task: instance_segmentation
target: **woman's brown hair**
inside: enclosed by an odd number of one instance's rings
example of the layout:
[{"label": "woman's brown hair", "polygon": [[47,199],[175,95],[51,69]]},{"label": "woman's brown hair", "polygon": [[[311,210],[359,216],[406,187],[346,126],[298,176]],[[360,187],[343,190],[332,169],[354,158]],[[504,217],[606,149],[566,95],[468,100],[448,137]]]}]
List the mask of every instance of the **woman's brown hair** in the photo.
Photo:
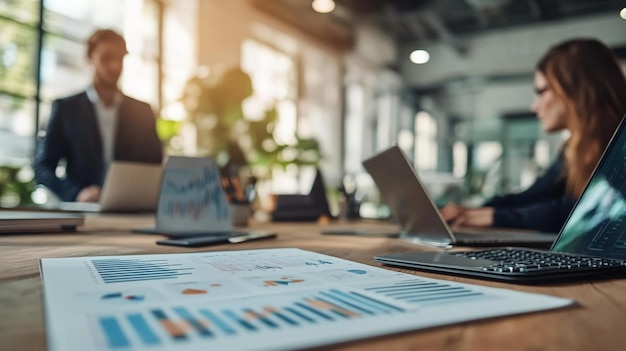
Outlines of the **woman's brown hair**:
[{"label": "woman's brown hair", "polygon": [[566,187],[567,192],[575,197],[579,197],[610,139],[626,111],[626,80],[617,60],[609,48],[596,39],[574,39],[559,44],[551,48],[538,63],[536,69],[546,77],[549,88],[566,103],[567,125],[571,135],[564,147]]}]

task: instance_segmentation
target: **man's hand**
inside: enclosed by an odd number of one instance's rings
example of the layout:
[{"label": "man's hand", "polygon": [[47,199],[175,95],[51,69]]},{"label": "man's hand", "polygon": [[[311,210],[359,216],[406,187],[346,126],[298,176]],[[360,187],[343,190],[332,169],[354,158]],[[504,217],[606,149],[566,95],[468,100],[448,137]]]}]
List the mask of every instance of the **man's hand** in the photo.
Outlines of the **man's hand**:
[{"label": "man's hand", "polygon": [[77,196],[76,199],[77,202],[95,202],[99,201],[101,192],[101,187],[95,185],[91,185],[82,189]]}]

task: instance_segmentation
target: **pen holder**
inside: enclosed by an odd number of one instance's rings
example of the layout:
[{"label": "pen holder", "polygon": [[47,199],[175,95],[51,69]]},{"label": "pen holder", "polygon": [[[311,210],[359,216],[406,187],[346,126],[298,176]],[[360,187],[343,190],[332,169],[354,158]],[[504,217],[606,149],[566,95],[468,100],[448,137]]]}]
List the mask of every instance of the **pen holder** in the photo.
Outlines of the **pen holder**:
[{"label": "pen holder", "polygon": [[251,216],[252,211],[250,203],[231,203],[230,205],[231,219],[232,225],[239,227],[246,226],[248,225],[248,221]]}]

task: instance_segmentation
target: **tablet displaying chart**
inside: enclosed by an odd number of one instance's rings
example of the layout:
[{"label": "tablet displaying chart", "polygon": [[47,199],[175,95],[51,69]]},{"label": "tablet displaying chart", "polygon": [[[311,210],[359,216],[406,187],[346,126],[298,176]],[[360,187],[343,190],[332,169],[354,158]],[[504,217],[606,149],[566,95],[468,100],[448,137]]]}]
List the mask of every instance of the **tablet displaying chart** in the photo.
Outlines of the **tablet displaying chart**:
[{"label": "tablet displaying chart", "polygon": [[205,158],[170,156],[166,163],[159,196],[157,214],[157,228],[162,231],[181,232],[195,232],[226,231],[231,229],[230,211],[229,204],[221,184],[220,172],[215,162],[210,158]]}]

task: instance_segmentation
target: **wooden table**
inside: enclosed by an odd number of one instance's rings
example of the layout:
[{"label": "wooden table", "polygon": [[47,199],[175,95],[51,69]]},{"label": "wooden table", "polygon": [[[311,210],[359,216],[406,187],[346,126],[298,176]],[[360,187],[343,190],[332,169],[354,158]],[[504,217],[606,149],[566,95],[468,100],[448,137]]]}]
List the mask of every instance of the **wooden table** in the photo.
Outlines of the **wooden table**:
[{"label": "wooden table", "polygon": [[[321,235],[321,225],[308,223],[280,223],[254,224],[254,229],[269,229],[279,234],[277,239],[191,249],[155,245],[156,236],[132,234],[129,229],[153,226],[155,220],[150,216],[117,215],[113,216],[89,216],[86,225],[76,233],[64,234],[0,235],[0,350],[46,350],[42,297],[42,288],[39,272],[39,258],[60,257],[229,250],[286,247],[296,247],[372,265],[379,266],[372,259],[375,255],[429,249],[402,242],[396,239]],[[626,350],[626,333],[623,326],[626,322],[626,280],[610,280],[553,285],[533,286],[516,285],[397,269],[404,272],[428,277],[545,294],[575,299],[579,305],[566,309],[466,323],[352,342],[325,348],[343,350],[614,350]],[[366,222],[352,225],[359,227],[373,227],[390,228],[387,224]]]}]

